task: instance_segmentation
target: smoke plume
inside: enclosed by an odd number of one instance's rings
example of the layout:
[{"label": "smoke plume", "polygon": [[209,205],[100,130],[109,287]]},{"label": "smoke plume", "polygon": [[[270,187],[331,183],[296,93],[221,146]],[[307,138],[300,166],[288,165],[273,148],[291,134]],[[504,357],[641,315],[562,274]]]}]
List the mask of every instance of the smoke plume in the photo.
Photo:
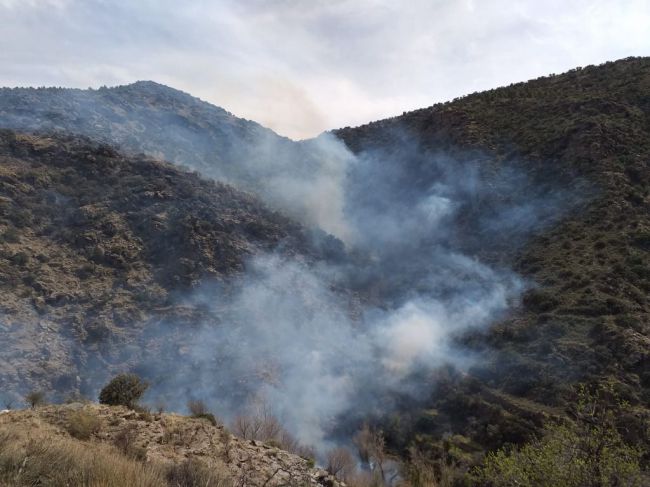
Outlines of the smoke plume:
[{"label": "smoke plume", "polygon": [[[283,208],[309,225],[323,228],[341,239],[346,250],[325,263],[277,254],[259,254],[250,259],[243,274],[227,286],[208,284],[179,300],[182,304],[202,307],[210,317],[188,342],[181,362],[191,365],[147,372],[158,377],[149,397],[164,397],[166,403],[178,409],[174,397],[203,399],[221,416],[229,420],[262,403],[301,441],[322,451],[332,443],[332,433],[342,418],[389,411],[392,397],[406,396],[419,399],[428,393],[419,381],[446,363],[462,369],[480,358],[462,349],[457,340],[466,331],[485,328],[515,304],[526,283],[511,271],[479,260],[480,250],[521,239],[559,216],[559,193],[541,187],[532,193],[522,174],[508,167],[486,176],[474,157],[458,158],[422,150],[412,139],[390,150],[378,149],[354,155],[335,138],[329,135],[302,144],[297,153],[310,155],[296,168],[291,165],[281,171],[276,161],[263,194],[269,203]],[[265,161],[271,148],[264,146],[250,160]],[[296,151],[284,160],[297,161]]]}]

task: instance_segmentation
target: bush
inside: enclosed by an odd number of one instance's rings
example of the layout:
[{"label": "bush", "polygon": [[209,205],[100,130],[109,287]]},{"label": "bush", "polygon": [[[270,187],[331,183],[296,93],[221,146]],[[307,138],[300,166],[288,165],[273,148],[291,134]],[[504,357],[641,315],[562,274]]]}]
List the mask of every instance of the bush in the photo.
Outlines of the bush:
[{"label": "bush", "polygon": [[46,404],[45,395],[44,391],[32,391],[25,396],[25,400],[28,405],[33,409],[37,407],[42,406]]},{"label": "bush", "polygon": [[101,404],[114,405],[121,405],[133,409],[136,407],[138,401],[147,389],[148,384],[135,374],[120,374],[111,380],[101,391],[99,395],[99,401]]},{"label": "bush", "polygon": [[552,294],[548,291],[537,289],[531,289],[523,296],[523,303],[526,308],[534,312],[546,312],[550,311],[558,306],[559,300]]},{"label": "bush", "polygon": [[70,435],[80,440],[87,440],[94,434],[98,433],[101,429],[101,421],[96,415],[90,412],[82,410],[78,410],[69,415],[68,419],[67,430]]},{"label": "bush", "polygon": [[189,410],[193,418],[200,418],[208,420],[213,426],[217,426],[218,422],[216,418],[213,414],[208,411],[207,407],[203,401],[199,400],[190,400],[187,404]]},{"label": "bush", "polygon": [[643,481],[639,463],[640,451],[626,444],[616,428],[613,420],[621,413],[604,406],[601,397],[592,395],[584,389],[580,391],[574,414],[577,422],[564,425],[547,425],[543,437],[520,448],[504,449],[488,454],[483,467],[475,472],[475,485],[502,486],[578,487],[589,486],[641,486]]},{"label": "bush", "polygon": [[225,468],[210,468],[201,461],[193,459],[188,459],[183,462],[175,465],[168,470],[167,479],[170,486],[179,487],[231,487],[233,484]]},{"label": "bush", "polygon": [[136,425],[131,424],[124,427],[115,437],[113,441],[114,446],[123,454],[128,457],[135,460],[142,461],[146,461],[146,449],[143,448],[137,445],[137,438],[138,434]]}]

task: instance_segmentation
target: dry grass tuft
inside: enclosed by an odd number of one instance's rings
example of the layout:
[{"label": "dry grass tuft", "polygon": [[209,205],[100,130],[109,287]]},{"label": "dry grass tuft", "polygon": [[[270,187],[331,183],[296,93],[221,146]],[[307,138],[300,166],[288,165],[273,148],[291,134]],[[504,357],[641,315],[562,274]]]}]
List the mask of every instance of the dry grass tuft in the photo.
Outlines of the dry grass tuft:
[{"label": "dry grass tuft", "polygon": [[63,438],[45,430],[29,432],[17,425],[4,425],[0,431],[0,485],[9,485],[18,487],[38,485],[43,487],[69,485],[81,485],[91,487],[154,487],[165,485],[165,479],[161,472],[155,467],[130,460],[109,446],[97,444],[91,445],[79,443],[74,440]]},{"label": "dry grass tuft", "polygon": [[66,428],[69,434],[75,438],[81,440],[88,440],[93,435],[97,433],[101,430],[102,425],[101,421],[96,414],[90,411],[82,410],[69,413],[67,426]]}]

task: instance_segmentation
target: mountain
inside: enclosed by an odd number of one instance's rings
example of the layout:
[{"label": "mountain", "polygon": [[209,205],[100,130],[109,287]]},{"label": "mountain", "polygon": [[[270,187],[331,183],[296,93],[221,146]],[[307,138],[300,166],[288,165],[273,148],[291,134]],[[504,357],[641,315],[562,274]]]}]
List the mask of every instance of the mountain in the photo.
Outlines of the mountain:
[{"label": "mountain", "polygon": [[633,404],[636,412],[625,420],[633,438],[647,453],[648,437],[643,432],[650,418],[650,214],[650,58],[633,58],[588,67],[480,93],[355,128],[333,131],[356,153],[375,147],[390,147],[406,135],[426,147],[459,151],[489,151],[492,163],[511,160],[539,179],[567,181],[573,195],[586,191],[580,181],[586,180],[594,187],[586,206],[503,255],[516,271],[537,285],[523,296],[523,306],[483,335],[465,339],[485,354],[483,362],[474,366],[468,378],[451,379],[432,394],[429,406],[437,414],[433,420],[425,409],[420,417],[412,418],[414,435],[437,438],[442,431],[455,431],[492,448],[507,442],[522,442],[549,413],[562,411],[576,400],[569,387],[575,383],[610,383],[622,399]]},{"label": "mountain", "polygon": [[191,165],[192,169],[208,173],[217,170],[228,171],[248,145],[255,144],[260,140],[289,141],[256,123],[236,117],[221,108],[202,101],[185,93],[151,81],[139,81],[129,85],[93,90],[50,88],[17,88],[0,90],[0,126],[25,131],[53,130],[84,135],[98,141],[120,146],[123,150],[149,154],[172,162]]},{"label": "mountain", "polygon": [[[389,452],[412,460],[421,454],[457,466],[463,472],[481,460],[485,451],[531,441],[545,426],[575,417],[578,385],[605,387],[610,405],[625,403],[628,409],[616,416],[616,428],[643,454],[642,463],[648,466],[650,399],[650,58],[631,58],[491,90],[358,127],[335,130],[315,140],[296,143],[178,91],[150,82],[97,90],[0,89],[2,200],[0,260],[3,341],[13,345],[2,353],[2,389],[24,394],[28,387],[93,394],[108,374],[125,368],[165,377],[182,368],[205,390],[218,390],[236,403],[257,380],[274,386],[287,368],[278,349],[250,371],[228,353],[202,376],[206,353],[189,345],[214,346],[199,329],[234,330],[224,346],[240,343],[252,356],[260,351],[253,332],[272,344],[282,327],[265,336],[263,327],[246,329],[242,316],[249,311],[258,324],[276,312],[284,322],[298,321],[286,349],[297,356],[321,339],[330,348],[348,345],[343,338],[325,341],[327,327],[338,333],[350,314],[356,327],[364,308],[377,315],[437,296],[463,298],[453,302],[483,310],[484,288],[505,289],[507,309],[490,315],[490,324],[443,335],[472,359],[420,371],[402,382],[411,387],[360,396],[371,405],[358,403],[333,430],[345,438],[366,419],[382,430]],[[243,301],[235,284],[252,256],[272,252],[285,256]],[[323,209],[345,216],[356,232],[345,244],[317,229]],[[331,279],[322,290],[313,274],[300,281],[287,262],[305,262]],[[346,369],[367,347],[357,328],[350,348],[333,369]],[[301,341],[302,325],[326,312],[321,308],[335,308],[334,318]],[[319,390],[320,383],[307,389],[318,401],[298,405],[301,411],[311,410],[337,395]],[[310,303],[309,313],[284,312],[283,302]],[[207,298],[184,299],[207,284],[217,287]],[[222,310],[221,296],[238,296],[236,309]],[[229,366],[244,377],[235,384],[245,392],[233,394]],[[314,306],[307,292],[315,289],[328,298]],[[507,292],[514,280],[523,295]],[[340,204],[338,180],[343,180],[344,202]],[[183,397],[193,394],[193,384],[181,389]],[[227,180],[239,189],[201,177]],[[332,296],[346,297],[340,310]],[[180,165],[199,171],[202,175],[187,173]],[[368,388],[377,377],[365,376]],[[394,342],[414,347],[417,341]]]},{"label": "mountain", "polygon": [[[19,391],[27,386],[63,393],[95,386],[91,370],[101,374],[123,364],[129,354],[142,355],[135,347],[148,323],[174,315],[176,323],[193,322],[188,310],[176,309],[174,296],[198,285],[202,280],[225,281],[228,276],[241,273],[246,259],[257,252],[281,248],[281,252],[317,259],[322,257],[312,249],[308,230],[265,206],[254,197],[223,184],[211,182],[151,158],[126,156],[109,147],[77,136],[65,135],[36,136],[5,130],[0,132],[1,238],[0,263],[2,303],[1,334],[4,345],[0,367],[2,392]],[[143,351],[153,345],[141,344]]]},{"label": "mountain", "polygon": [[[254,122],[235,117],[223,109],[207,103],[178,90],[150,81],[139,81],[129,85],[88,90],[53,88],[0,88],[0,127],[18,131],[67,133],[85,136],[97,142],[110,145],[120,151],[131,155],[144,154],[182,166],[187,170],[198,171],[204,176],[233,184],[242,189],[253,192],[265,202],[293,217],[300,218],[315,212],[307,185],[319,186],[318,176],[321,170],[318,143],[308,141],[303,143],[291,141]],[[301,192],[302,205],[291,195],[296,192]]]}]

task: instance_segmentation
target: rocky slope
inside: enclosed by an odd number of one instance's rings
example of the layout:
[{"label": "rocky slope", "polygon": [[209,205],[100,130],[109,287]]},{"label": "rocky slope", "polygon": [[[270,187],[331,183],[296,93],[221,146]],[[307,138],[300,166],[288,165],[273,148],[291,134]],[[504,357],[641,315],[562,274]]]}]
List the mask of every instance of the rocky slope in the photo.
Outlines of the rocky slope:
[{"label": "rocky slope", "polygon": [[[40,485],[61,485],[56,483],[61,477],[85,474],[84,485],[114,485],[95,480],[96,473],[92,465],[87,465],[85,455],[77,452],[82,449],[101,458],[104,464],[118,464],[123,470],[125,463],[141,475],[139,479],[118,478],[121,472],[115,468],[113,484],[136,487],[151,481],[153,485],[168,485],[251,486],[334,486],[340,484],[325,471],[313,467],[313,462],[261,442],[244,440],[233,435],[221,425],[213,425],[205,419],[186,417],[173,414],[138,412],[118,406],[111,407],[89,404],[73,403],[60,406],[48,406],[30,410],[3,412],[0,416],[0,460],[4,467],[0,472],[0,481],[18,485],[32,485],[30,478],[36,476]],[[66,452],[77,453],[77,460],[64,473],[61,455]],[[211,475],[200,483],[187,483],[203,467]],[[39,463],[49,456],[52,463],[48,466],[50,478],[37,470]],[[52,455],[49,448],[59,449],[60,456]],[[9,467],[10,462],[17,466],[14,471]],[[38,447],[32,443],[38,438]]]}]

